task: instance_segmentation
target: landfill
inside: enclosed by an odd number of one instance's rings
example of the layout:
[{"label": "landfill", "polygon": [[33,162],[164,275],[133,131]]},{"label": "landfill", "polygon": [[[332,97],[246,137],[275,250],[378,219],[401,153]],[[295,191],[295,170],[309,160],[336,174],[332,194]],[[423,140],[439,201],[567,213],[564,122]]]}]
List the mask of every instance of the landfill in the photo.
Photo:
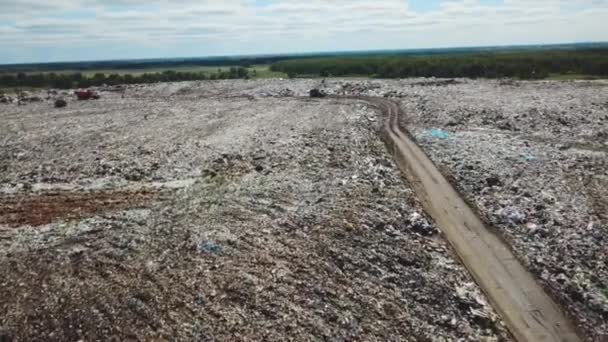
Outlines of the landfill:
[{"label": "landfill", "polygon": [[[600,341],[608,335],[607,247],[608,221],[608,81],[549,81],[408,79],[404,80],[334,79],[204,81],[97,88],[101,99],[83,102],[60,93],[47,100],[0,105],[0,298],[0,338],[58,340],[130,339],[225,340],[370,340],[499,341],[512,339],[499,316],[456,257],[437,226],[428,218],[379,137],[384,117],[364,97],[385,97],[398,102],[407,114],[400,122],[491,228],[511,245],[516,255],[565,310],[589,341]],[[55,97],[65,98],[66,106],[54,109]],[[310,98],[312,88],[328,98]]]}]

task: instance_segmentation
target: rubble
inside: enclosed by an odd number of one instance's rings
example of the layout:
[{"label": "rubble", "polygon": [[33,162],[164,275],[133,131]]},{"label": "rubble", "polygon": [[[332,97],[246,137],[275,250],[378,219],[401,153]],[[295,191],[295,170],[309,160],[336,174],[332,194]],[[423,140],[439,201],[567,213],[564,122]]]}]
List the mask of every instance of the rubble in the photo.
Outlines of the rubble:
[{"label": "rubble", "polygon": [[321,90],[315,88],[315,89],[310,90],[310,92],[309,93],[311,98],[321,98],[326,97],[326,93]]},{"label": "rubble", "polygon": [[433,86],[437,87],[460,84],[461,82],[454,79],[446,79],[444,80],[439,80],[435,81],[431,80],[427,80],[419,82],[412,83],[411,86]]},{"label": "rubble", "polygon": [[110,92],[122,92],[126,91],[127,87],[126,85],[115,85],[111,86],[106,85],[99,87],[100,92],[101,91]]},{"label": "rubble", "polygon": [[[19,105],[30,103],[38,102],[42,102],[44,101],[42,97],[43,96],[36,95],[32,95],[32,93],[27,91],[22,91],[17,94],[17,101]],[[9,96],[4,95],[0,100],[1,103],[12,103],[13,99]],[[4,98],[4,100],[1,99]]]},{"label": "rubble", "polygon": [[359,82],[355,81],[356,82],[342,82],[338,84],[339,88],[335,91],[338,95],[353,96],[360,96],[370,91],[381,89],[382,87],[381,85],[375,82],[367,81],[363,81]]},{"label": "rubble", "polygon": [[66,101],[63,99],[57,99],[54,104],[55,108],[62,108],[67,106],[67,101]]},{"label": "rubble", "polygon": [[18,98],[23,101],[27,101],[33,95],[30,92],[26,91],[22,91],[18,93]]},{"label": "rubble", "polygon": [[0,94],[0,103],[5,104],[10,104],[14,102],[14,99],[10,96],[4,94]]},{"label": "rubble", "polygon": [[281,97],[291,97],[295,95],[294,91],[288,88],[284,88],[286,89],[281,90],[278,95]]}]

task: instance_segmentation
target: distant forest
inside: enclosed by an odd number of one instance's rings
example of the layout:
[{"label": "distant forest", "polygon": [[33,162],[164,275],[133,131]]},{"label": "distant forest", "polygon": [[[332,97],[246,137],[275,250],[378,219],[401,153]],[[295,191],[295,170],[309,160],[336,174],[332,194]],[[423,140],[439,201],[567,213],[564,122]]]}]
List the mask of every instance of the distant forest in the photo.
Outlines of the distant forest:
[{"label": "distant forest", "polygon": [[334,76],[365,76],[381,78],[434,77],[453,78],[457,77],[476,78],[498,78],[543,79],[551,75],[562,74],[572,74],[608,77],[608,48],[574,51],[541,51],[446,55],[412,56],[349,57],[338,57],[281,61],[271,65],[271,70],[277,72],[284,72],[292,77],[311,76],[329,77]]},{"label": "distant forest", "polygon": [[84,88],[92,86],[108,85],[131,84],[139,84],[183,81],[248,78],[249,74],[247,69],[242,67],[233,67],[226,71],[219,71],[211,74],[203,72],[183,72],[167,71],[156,73],[145,73],[140,75],[122,74],[113,74],[107,75],[103,73],[97,73],[91,77],[87,77],[80,73],[65,74],[45,73],[26,74],[22,72],[16,74],[0,74],[0,87],[23,88],[56,88],[61,89]]},{"label": "distant forest", "polygon": [[[284,74],[290,77],[328,77],[357,76],[383,78],[427,77],[460,78],[498,78],[541,79],[557,75],[566,75],[608,77],[608,43],[589,43],[527,47],[500,47],[354,52],[342,52],[293,55],[175,59],[137,60],[0,65],[0,88],[58,88],[63,89],[104,85],[129,84],[218,79],[230,79],[260,77],[252,66],[267,65],[274,74],[266,77]],[[227,70],[220,70],[212,73],[200,71],[171,71],[171,68],[209,66],[231,67]],[[132,72],[122,73],[121,70],[139,70],[148,73]]]},{"label": "distant forest", "polygon": [[575,51],[595,49],[608,49],[608,43],[577,43],[573,44],[536,45],[526,46],[510,46],[443,48],[398,50],[330,52],[294,54],[247,56],[217,57],[187,58],[176,58],[97,61],[12,64],[0,65],[0,73],[16,73],[55,72],[69,70],[80,72],[100,70],[132,70],[161,69],[170,70],[174,68],[186,66],[195,67],[214,67],[237,66],[248,67],[252,65],[268,65],[282,61],[334,57],[367,57],[448,56],[478,54],[490,54],[512,52],[531,52],[564,51]]}]

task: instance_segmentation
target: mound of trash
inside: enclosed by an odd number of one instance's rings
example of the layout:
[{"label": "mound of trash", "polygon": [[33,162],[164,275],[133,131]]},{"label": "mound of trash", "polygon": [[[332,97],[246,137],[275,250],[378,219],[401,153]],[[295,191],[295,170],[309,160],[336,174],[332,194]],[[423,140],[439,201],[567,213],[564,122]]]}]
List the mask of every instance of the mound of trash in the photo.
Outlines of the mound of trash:
[{"label": "mound of trash", "polygon": [[323,91],[315,88],[315,89],[310,90],[309,95],[312,98],[323,98],[327,96],[327,94]]},{"label": "mound of trash", "polygon": [[14,99],[10,96],[4,94],[0,94],[0,103],[5,104],[9,104],[14,102]]},{"label": "mound of trash", "polygon": [[55,108],[62,108],[67,106],[67,102],[63,99],[57,99],[54,104]]}]

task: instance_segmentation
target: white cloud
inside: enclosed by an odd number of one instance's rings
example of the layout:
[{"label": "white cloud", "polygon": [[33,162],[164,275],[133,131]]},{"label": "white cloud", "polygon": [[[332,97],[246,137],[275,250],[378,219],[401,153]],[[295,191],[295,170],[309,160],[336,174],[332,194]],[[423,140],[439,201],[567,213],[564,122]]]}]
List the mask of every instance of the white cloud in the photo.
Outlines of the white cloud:
[{"label": "white cloud", "polygon": [[[182,54],[195,55],[220,54],[261,53],[330,50],[431,47],[439,46],[490,45],[608,40],[608,0],[505,0],[495,5],[487,5],[478,0],[445,0],[433,11],[417,11],[413,3],[403,0],[311,0],[304,2],[297,0],[274,0],[260,6],[253,0],[196,1],[191,0],[0,0],[0,50],[14,52],[8,56],[0,56],[0,62],[13,62],[45,59],[40,52],[52,48],[52,55],[71,60],[80,46],[95,50],[95,42],[99,42],[99,58],[146,57],[160,57],[169,50],[175,56]],[[123,47],[124,55],[106,57],[106,44]],[[139,47],[146,47],[137,55]]]}]

